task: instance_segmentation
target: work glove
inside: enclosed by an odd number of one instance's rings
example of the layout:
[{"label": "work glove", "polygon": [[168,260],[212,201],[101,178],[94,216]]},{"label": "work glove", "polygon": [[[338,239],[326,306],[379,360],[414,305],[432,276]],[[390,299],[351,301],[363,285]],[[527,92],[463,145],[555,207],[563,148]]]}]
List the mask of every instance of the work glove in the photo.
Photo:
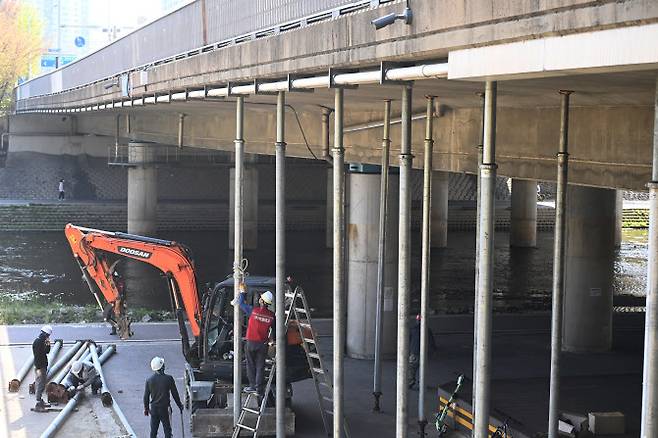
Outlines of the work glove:
[{"label": "work glove", "polygon": [[68,389],[69,392],[71,392],[75,391],[76,387],[75,389],[75,386],[70,386]]},{"label": "work glove", "polygon": [[78,391],[82,391],[84,389],[84,385],[80,385],[75,389]]},{"label": "work glove", "polygon": [[144,414],[145,416],[149,416],[149,409],[147,408],[144,409]]}]

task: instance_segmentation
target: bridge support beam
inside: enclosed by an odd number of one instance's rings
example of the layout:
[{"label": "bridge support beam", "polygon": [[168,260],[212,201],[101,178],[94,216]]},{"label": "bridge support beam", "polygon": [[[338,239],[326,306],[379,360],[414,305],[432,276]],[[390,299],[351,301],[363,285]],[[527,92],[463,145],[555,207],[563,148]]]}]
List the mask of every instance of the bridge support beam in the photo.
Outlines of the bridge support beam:
[{"label": "bridge support beam", "polygon": [[447,247],[448,226],[448,209],[449,187],[449,172],[434,171],[431,175],[431,236],[430,240],[432,248],[443,248]]},{"label": "bridge support beam", "polygon": [[[381,191],[379,174],[351,173],[348,181],[350,196],[347,231],[348,247],[348,258],[347,292],[348,296],[347,317],[347,331],[351,335],[346,339],[347,354],[351,357],[361,359],[374,359],[376,345],[378,250],[378,228],[380,216],[379,204]],[[387,238],[385,250],[385,261],[382,310],[382,355],[392,357],[396,350],[396,335],[395,294],[397,274],[397,211],[398,183],[396,174],[389,176],[388,210],[386,229]]]},{"label": "bridge support beam", "polygon": [[490,407],[491,352],[493,288],[494,238],[494,230],[495,217],[494,205],[497,167],[495,160],[496,116],[497,82],[487,81],[485,88],[483,150],[482,163],[480,167],[480,193],[478,201],[479,206],[478,237],[477,247],[479,252],[477,271],[477,283],[475,288],[477,304],[477,318],[475,387],[474,400],[475,404],[473,438],[488,438],[489,413]]},{"label": "bridge support beam", "polygon": [[510,244],[513,247],[536,247],[537,225],[537,181],[529,180],[512,179],[511,202]]},{"label": "bridge support beam", "polygon": [[653,142],[652,177],[648,185],[650,192],[650,220],[648,245],[648,262],[646,311],[645,328],[643,381],[643,390],[641,424],[641,438],[653,437],[658,435],[658,291],[658,78],[657,76],[654,100],[654,123]]},{"label": "bridge support beam", "polygon": [[157,196],[158,192],[157,179],[157,169],[153,163],[154,159],[154,144],[131,142],[129,146],[129,162],[133,164],[128,170],[127,211],[127,229],[129,233],[148,236],[155,236],[157,231]]},{"label": "bridge support beam", "polygon": [[597,352],[610,350],[612,341],[612,286],[614,274],[614,243],[616,208],[616,190],[576,186],[570,186],[567,191],[568,201],[566,212],[567,239],[566,258],[565,262],[567,267],[565,282],[566,286],[563,347],[565,351],[576,352]]}]

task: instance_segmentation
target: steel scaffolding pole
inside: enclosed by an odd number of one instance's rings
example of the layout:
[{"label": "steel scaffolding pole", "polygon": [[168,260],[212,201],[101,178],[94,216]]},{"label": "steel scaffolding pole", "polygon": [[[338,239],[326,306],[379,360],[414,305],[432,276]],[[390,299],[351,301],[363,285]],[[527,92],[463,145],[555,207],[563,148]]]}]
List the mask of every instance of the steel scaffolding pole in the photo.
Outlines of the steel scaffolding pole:
[{"label": "steel scaffolding pole", "polygon": [[380,196],[378,233],[378,260],[377,283],[375,334],[373,385],[374,404],[373,411],[380,412],[381,382],[381,354],[383,339],[383,309],[385,274],[386,253],[385,249],[386,241],[386,237],[388,197],[388,185],[390,150],[390,126],[391,100],[384,101],[384,119],[382,145],[380,189]]},{"label": "steel scaffolding pole", "polygon": [[345,329],[345,290],[345,216],[344,212],[345,198],[345,180],[343,134],[343,124],[344,110],[343,106],[344,92],[343,88],[335,88],[335,95],[333,166],[333,184],[334,188],[333,199],[334,206],[333,211],[334,232],[333,237],[333,311],[334,315],[333,334],[333,432],[334,438],[342,438],[343,425],[344,377],[343,373],[344,363]]},{"label": "steel scaffolding pole", "polygon": [[275,205],[276,212],[275,217],[275,243],[276,307],[276,395],[276,436],[280,438],[286,436],[285,408],[286,388],[286,358],[285,354],[287,341],[285,318],[285,280],[286,276],[285,269],[285,165],[286,144],[285,139],[285,92],[281,91],[277,94],[276,121],[275,168],[275,190],[276,194]]},{"label": "steel scaffolding pole", "polygon": [[658,436],[658,377],[658,77],[654,99],[654,117],[652,179],[648,185],[650,193],[650,220],[648,246],[648,264],[645,332],[642,411],[641,438],[650,438]]},{"label": "steel scaffolding pole", "polygon": [[490,407],[491,349],[492,314],[493,270],[494,248],[494,202],[496,177],[495,148],[496,106],[497,83],[492,81],[486,81],[485,99],[483,155],[480,173],[481,189],[479,202],[481,207],[480,211],[478,237],[479,248],[478,271],[478,281],[476,285],[477,315],[477,341],[476,359],[475,404],[473,438],[488,438],[489,412]]},{"label": "steel scaffolding pole", "polygon": [[[478,280],[479,252],[479,223],[481,210],[480,201],[481,184],[480,171],[482,163],[484,128],[484,109],[485,111],[484,99],[485,93],[477,93],[481,101],[481,122],[479,143],[477,147],[477,177],[476,200],[476,241],[475,264],[475,284],[477,288]],[[477,337],[478,329],[477,325],[478,305],[477,295],[475,293],[473,315],[473,324],[474,328],[473,335],[473,353],[472,376],[472,410],[475,411],[475,387],[477,368]]]},{"label": "steel scaffolding pole", "polygon": [[432,176],[433,168],[432,159],[434,142],[433,135],[433,118],[434,96],[427,96],[426,123],[424,149],[423,205],[422,218],[421,285],[420,332],[419,384],[418,399],[418,415],[419,433],[421,437],[425,437],[425,428],[427,421],[425,414],[425,385],[427,358],[427,323],[428,299],[430,283],[430,268],[431,228]]},{"label": "steel scaffolding pole", "polygon": [[411,237],[410,233],[411,217],[411,171],[412,161],[411,140],[412,88],[411,84],[403,85],[401,113],[402,118],[399,173],[399,236],[398,269],[398,303],[397,326],[397,365],[396,388],[397,403],[396,418],[396,438],[406,438],[408,434],[408,370],[409,334],[408,319],[410,300],[410,255]]},{"label": "steel scaffolding pole", "polygon": [[[244,159],[244,96],[237,96],[236,103],[236,123],[235,154],[234,196],[234,298],[236,303],[238,302],[243,275],[242,269],[243,249],[243,181]],[[241,325],[242,317],[240,308],[237,304],[234,308],[233,347],[234,354],[233,363],[233,402],[234,426],[236,426],[241,411],[242,373],[242,329]]]},{"label": "steel scaffolding pole", "polygon": [[570,91],[561,91],[561,119],[559,149],[557,155],[557,188],[555,210],[555,226],[553,268],[552,312],[551,345],[550,391],[549,400],[549,422],[548,426],[549,438],[559,438],[559,411],[560,361],[562,346],[563,310],[566,237],[566,221],[565,212],[567,196],[568,172],[568,155],[569,103]]}]

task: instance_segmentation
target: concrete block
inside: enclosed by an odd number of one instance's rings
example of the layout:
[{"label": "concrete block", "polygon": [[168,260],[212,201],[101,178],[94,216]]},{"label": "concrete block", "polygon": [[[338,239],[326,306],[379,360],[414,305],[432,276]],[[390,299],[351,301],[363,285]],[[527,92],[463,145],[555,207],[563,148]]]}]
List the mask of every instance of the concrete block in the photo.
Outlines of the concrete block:
[{"label": "concrete block", "polygon": [[604,435],[625,434],[625,417],[623,413],[619,412],[591,412],[588,414],[589,420],[589,430],[596,436]]},{"label": "concrete block", "polygon": [[588,430],[589,427],[588,416],[582,414],[570,412],[562,412],[560,418],[570,423],[574,426],[574,430],[579,433]]},{"label": "concrete block", "polygon": [[[231,437],[233,430],[233,413],[232,409],[198,409],[192,415],[191,422],[192,436],[200,438]],[[275,412],[275,408],[266,408],[260,424],[258,436],[274,436],[276,433]],[[295,432],[295,413],[290,409],[286,409],[286,435],[290,436],[294,436]],[[248,414],[244,424],[251,425],[255,424],[256,415]]]}]

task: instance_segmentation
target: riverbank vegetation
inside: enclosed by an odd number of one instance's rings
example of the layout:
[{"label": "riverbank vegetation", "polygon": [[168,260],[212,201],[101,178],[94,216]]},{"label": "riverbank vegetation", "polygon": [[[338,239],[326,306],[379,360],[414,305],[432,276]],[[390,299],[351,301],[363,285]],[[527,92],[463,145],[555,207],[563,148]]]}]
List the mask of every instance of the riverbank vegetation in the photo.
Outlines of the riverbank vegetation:
[{"label": "riverbank vegetation", "polygon": [[[21,324],[66,323],[88,323],[103,322],[103,316],[97,305],[69,305],[51,302],[19,302],[0,299],[0,324],[6,325]],[[133,322],[147,322],[173,320],[175,315],[169,311],[158,311],[142,308],[130,308],[128,313]]]}]

